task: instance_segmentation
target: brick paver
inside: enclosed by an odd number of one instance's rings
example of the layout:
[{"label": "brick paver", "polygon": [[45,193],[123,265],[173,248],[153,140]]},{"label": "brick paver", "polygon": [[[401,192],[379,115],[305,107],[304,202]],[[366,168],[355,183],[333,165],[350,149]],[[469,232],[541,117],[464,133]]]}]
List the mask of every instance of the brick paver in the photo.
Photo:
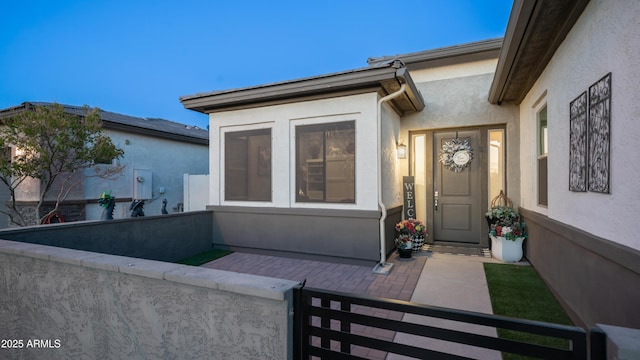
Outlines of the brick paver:
[{"label": "brick paver", "polygon": [[373,266],[363,266],[298,259],[236,252],[203,265],[209,268],[272,277],[302,282],[306,279],[306,286],[316,288],[349,293],[409,301],[412,295],[427,258],[419,255],[408,259],[400,259],[395,253],[387,261],[395,264],[388,275],[376,274],[372,272]]},{"label": "brick paver", "polygon": [[[209,268],[278,278],[302,282],[306,279],[306,286],[321,289],[378,297],[409,301],[411,298],[426,261],[426,256],[415,256],[409,259],[400,258],[394,253],[387,261],[394,264],[388,275],[376,274],[372,272],[374,266],[362,266],[288,258],[242,253],[236,252],[201,266]],[[386,358],[387,352],[358,347],[354,347],[351,354],[374,360]],[[370,336],[389,341],[394,341],[395,332],[379,329],[365,327],[359,330]],[[374,315],[384,318],[400,320],[404,317],[402,313],[377,309]],[[364,313],[371,312],[369,308],[361,308],[353,310]]]}]

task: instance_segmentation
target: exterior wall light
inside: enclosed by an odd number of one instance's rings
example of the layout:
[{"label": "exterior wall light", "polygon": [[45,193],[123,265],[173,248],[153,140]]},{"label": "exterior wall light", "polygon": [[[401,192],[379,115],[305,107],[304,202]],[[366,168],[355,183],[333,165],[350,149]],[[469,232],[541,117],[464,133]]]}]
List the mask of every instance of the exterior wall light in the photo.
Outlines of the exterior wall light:
[{"label": "exterior wall light", "polygon": [[406,159],[407,155],[407,146],[403,144],[403,143],[401,139],[399,143],[398,141],[396,145],[397,157],[399,159]]}]

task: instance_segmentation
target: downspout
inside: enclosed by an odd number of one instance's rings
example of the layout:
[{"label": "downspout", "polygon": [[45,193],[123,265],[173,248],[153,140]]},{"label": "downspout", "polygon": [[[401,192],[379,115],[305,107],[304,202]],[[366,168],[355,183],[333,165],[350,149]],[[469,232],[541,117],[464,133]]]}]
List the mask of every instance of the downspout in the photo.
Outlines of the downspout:
[{"label": "downspout", "polygon": [[404,93],[407,84],[403,82],[399,90],[379,99],[377,105],[377,130],[378,140],[377,169],[378,189],[378,205],[381,210],[381,216],[379,222],[380,252],[380,260],[379,267],[389,266],[386,262],[385,225],[385,221],[387,217],[387,210],[383,202],[382,197],[382,137],[381,120],[382,104]]}]

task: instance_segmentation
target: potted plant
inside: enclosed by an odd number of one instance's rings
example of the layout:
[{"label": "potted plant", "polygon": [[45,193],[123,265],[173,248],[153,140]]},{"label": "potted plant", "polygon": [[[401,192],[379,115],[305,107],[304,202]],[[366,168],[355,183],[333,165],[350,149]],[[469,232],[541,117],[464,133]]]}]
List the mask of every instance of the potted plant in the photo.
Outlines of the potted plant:
[{"label": "potted plant", "polygon": [[98,203],[104,208],[103,212],[101,216],[101,220],[113,220],[113,213],[115,205],[115,197],[112,196],[110,190],[109,193],[103,191],[98,199]]},{"label": "potted plant", "polygon": [[518,213],[510,207],[504,206],[494,206],[485,214],[490,228],[489,233],[491,240],[491,250],[493,255],[500,260],[507,262],[515,262],[520,260],[523,256],[522,245],[527,236],[525,223],[521,221]]},{"label": "potted plant", "polygon": [[413,245],[413,252],[420,252],[424,243],[426,236],[427,236],[426,231],[426,225],[422,221],[415,219],[410,220],[413,224],[414,230],[414,234],[412,235]]},{"label": "potted plant", "polygon": [[405,234],[400,234],[395,240],[395,244],[398,250],[399,256],[402,258],[410,258],[412,253],[412,241],[410,236]]},{"label": "potted plant", "polygon": [[410,219],[408,220],[404,220],[396,224],[395,228],[398,236],[395,240],[395,244],[399,251],[401,257],[410,257],[412,252],[420,252],[426,236],[426,227],[422,221],[415,219]]},{"label": "potted plant", "polygon": [[511,207],[507,206],[493,206],[485,215],[485,216],[490,227],[493,225],[507,226],[518,220],[519,216],[515,210]]}]

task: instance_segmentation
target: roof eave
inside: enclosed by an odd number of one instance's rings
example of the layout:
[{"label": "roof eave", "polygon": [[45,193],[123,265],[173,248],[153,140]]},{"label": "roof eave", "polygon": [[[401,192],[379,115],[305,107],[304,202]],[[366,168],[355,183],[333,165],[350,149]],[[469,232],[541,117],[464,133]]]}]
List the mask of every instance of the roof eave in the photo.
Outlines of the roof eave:
[{"label": "roof eave", "polygon": [[[171,140],[201,145],[208,145],[209,141],[208,132],[206,136],[200,136],[197,134],[182,134],[178,132],[174,132],[138,126],[121,122],[105,119],[104,116],[107,112],[100,109],[100,119],[104,129],[115,130]],[[22,104],[8,108],[0,110],[0,123],[3,118],[15,116],[36,106],[39,103],[23,102]],[[68,114],[83,116],[81,114],[71,110],[80,107],[61,104],[65,109]],[[53,104],[51,103],[42,103],[45,104]]]},{"label": "roof eave", "polygon": [[[590,0],[576,0],[572,1],[558,0],[540,0],[536,1],[520,0],[515,0],[511,13],[493,81],[490,88],[488,100],[493,104],[501,104],[504,100],[519,104],[524,98],[543,71],[565,38],[588,4]],[[557,10],[549,17],[549,9]]]},{"label": "roof eave", "polygon": [[489,93],[489,102],[493,104],[501,104],[509,77],[515,63],[518,51],[521,45],[536,2],[528,1],[515,0],[512,9],[508,23],[501,51],[499,56],[495,74]]},{"label": "roof eave", "polygon": [[373,91],[380,89],[387,93],[391,91],[395,83],[399,89],[400,82],[407,82],[406,96],[410,99],[411,107],[399,106],[401,112],[419,111],[424,108],[424,102],[408,72],[401,71],[406,67],[399,62],[394,62],[385,67],[373,67],[346,72],[267,85],[217,92],[213,92],[180,97],[180,100],[185,108],[204,113],[208,113],[241,107],[248,107],[281,101],[285,102],[300,101],[312,97],[331,97],[342,92]]},{"label": "roof eave", "polygon": [[369,64],[374,64],[391,59],[398,59],[408,66],[410,70],[461,63],[477,60],[493,59],[497,57],[502,46],[503,38],[496,38],[475,42],[445,47],[417,52],[390,56],[376,57],[372,57],[367,60]]},{"label": "roof eave", "polygon": [[200,145],[209,145],[209,138],[193,136],[146,128],[136,126],[102,119],[103,128],[106,130],[115,130],[134,134],[138,134],[153,137]]},{"label": "roof eave", "polygon": [[425,104],[424,99],[419,91],[416,86],[410,75],[409,71],[406,67],[402,67],[396,71],[396,78],[400,80],[401,83],[407,84],[408,90],[405,91],[405,95],[412,104],[413,106],[413,111],[417,112],[421,111],[425,108]]}]

